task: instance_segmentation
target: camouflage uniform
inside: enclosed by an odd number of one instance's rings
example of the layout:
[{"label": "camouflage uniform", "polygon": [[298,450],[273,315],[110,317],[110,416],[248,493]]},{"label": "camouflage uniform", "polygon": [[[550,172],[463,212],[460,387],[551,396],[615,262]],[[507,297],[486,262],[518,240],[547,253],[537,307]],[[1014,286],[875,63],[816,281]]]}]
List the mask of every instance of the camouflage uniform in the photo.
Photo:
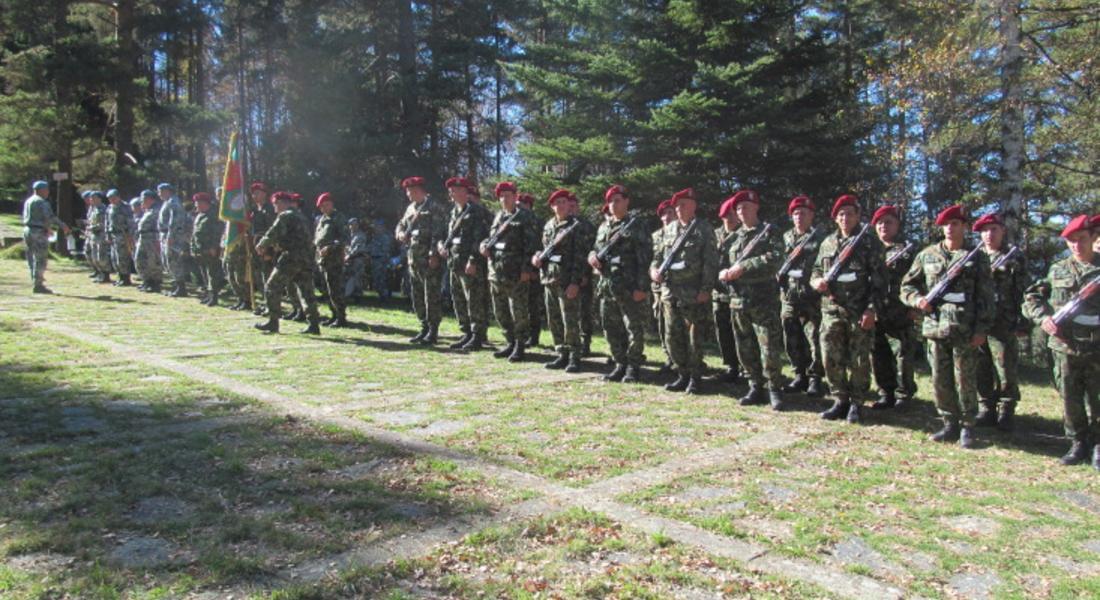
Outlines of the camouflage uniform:
[{"label": "camouflage uniform", "polygon": [[[951,286],[936,310],[923,316],[922,334],[928,341],[927,353],[932,372],[936,406],[945,423],[960,423],[965,427],[973,427],[977,404],[976,377],[977,349],[970,346],[971,336],[989,333],[994,314],[993,296],[988,259],[984,253],[978,252]],[[945,274],[952,263],[965,257],[970,248],[949,251],[941,241],[928,246],[920,251],[902,281],[900,298],[908,306],[919,309],[919,301]]]},{"label": "camouflage uniform", "polygon": [[[468,201],[463,209],[455,205],[451,210],[448,228],[449,239],[442,240],[448,251],[447,264],[451,287],[452,302],[456,317],[464,334],[469,334],[483,341],[487,333],[489,300],[485,283],[488,275],[487,261],[479,252],[479,243],[487,237],[491,215],[483,206]],[[476,269],[475,275],[469,275],[465,272],[468,264]]]},{"label": "camouflage uniform", "polygon": [[48,264],[49,228],[62,228],[63,224],[54,214],[48,199],[33,194],[24,201],[22,218],[23,228],[23,237],[26,248],[26,258],[32,282],[36,289],[42,289],[44,285],[44,275]]},{"label": "camouflage uniform", "polygon": [[[1018,382],[1019,352],[1018,335],[1030,330],[1021,312],[1024,294],[1028,286],[1026,263],[1020,258],[1021,252],[992,272],[995,309],[995,314],[986,344],[980,347],[976,383],[980,399],[987,409],[995,412],[998,400],[1014,405],[1021,397]],[[982,246],[991,265],[1009,249],[992,252]]]},{"label": "camouflage uniform", "polygon": [[[652,281],[650,282],[652,297],[651,313],[655,324],[658,337],[666,357],[666,364],[664,368],[671,366],[671,353],[669,350],[667,340],[667,329],[665,324],[662,298],[661,293],[662,285]],[[663,242],[664,230],[662,226],[651,234],[651,251],[655,251]]]},{"label": "camouflage uniform", "polygon": [[[553,216],[546,222],[542,232],[542,244],[544,249],[550,245],[559,232],[573,226],[571,230],[542,265],[540,280],[543,285],[548,328],[551,333],[556,350],[563,356],[580,356],[583,350],[581,325],[582,313],[580,287],[586,276],[586,257],[591,247],[582,236],[581,226],[576,217],[569,217],[562,222]],[[573,298],[567,298],[566,289],[571,285],[578,285],[578,294]]]},{"label": "camouflage uniform", "polygon": [[86,255],[93,268],[101,274],[106,275],[112,272],[110,254],[110,247],[107,236],[107,208],[101,204],[90,206],[87,215]]},{"label": "camouflage uniform", "polygon": [[[821,340],[826,376],[832,392],[839,402],[859,406],[869,390],[871,371],[870,358],[874,332],[862,329],[859,322],[865,311],[872,310],[877,315],[882,313],[886,287],[884,248],[872,231],[867,231],[834,281],[830,284],[829,293],[822,298]],[[846,237],[839,229],[822,240],[811,278],[824,278],[845,246],[855,240],[856,231]]]},{"label": "camouflage uniform", "polygon": [[[710,324],[710,302],[698,303],[697,296],[702,293],[712,293],[717,279],[719,258],[713,228],[700,216],[696,216],[694,229],[672,261],[661,286],[661,299],[666,332],[667,345],[671,360],[681,377],[696,379],[703,374],[703,328]],[[680,234],[691,225],[684,225],[677,219],[664,227],[660,245],[655,247],[651,268],[658,269],[671,251]]]},{"label": "camouflage uniform", "polygon": [[825,372],[821,341],[821,328],[822,318],[820,294],[810,287],[809,280],[818,255],[819,248],[826,235],[821,228],[800,235],[793,227],[783,234],[784,256],[788,255],[809,236],[813,234],[813,239],[804,246],[801,253],[792,263],[784,279],[780,281],[781,299],[781,320],[785,350],[797,379],[809,377],[820,378]]},{"label": "camouflage uniform", "polygon": [[[712,299],[712,308],[718,342],[723,364],[727,367],[727,372],[732,379],[736,379],[740,371],[740,366],[737,354],[736,338],[734,332],[729,290],[725,284],[719,283],[715,289]],[[729,267],[729,247],[736,237],[736,230],[728,231],[723,225],[715,229],[716,243],[719,254],[719,271]]]},{"label": "camouflage uniform", "polygon": [[[640,368],[645,347],[646,303],[635,301],[632,296],[635,291],[646,291],[651,283],[648,272],[652,251],[650,240],[639,218],[629,224],[629,229],[609,252],[602,264],[597,285],[603,329],[610,348],[612,358],[616,364]],[[630,218],[620,221],[608,219],[598,228],[595,245],[597,250],[602,249],[608,242]]]},{"label": "camouflage uniform", "polygon": [[[917,252],[914,248],[903,253],[889,266],[885,268],[886,292],[882,311],[877,315],[871,361],[875,383],[882,398],[891,398],[899,395],[906,400],[913,399],[917,390],[914,375],[921,348],[916,322],[910,316],[911,309],[902,302],[900,296],[901,280],[910,268]],[[899,239],[885,245],[885,259],[903,251],[909,242]]]},{"label": "camouflage uniform", "polygon": [[[595,301],[596,283],[593,279],[591,269],[587,267],[582,268],[581,288],[578,296],[580,303],[580,326],[583,348],[583,354],[587,355],[590,349],[590,344],[595,324],[597,319],[596,310],[598,306]],[[574,218],[578,219],[580,223],[576,232],[584,248],[591,249],[595,241],[598,229],[592,222],[582,215],[578,214]],[[585,255],[582,259],[586,261],[587,249]]]},{"label": "camouflage uniform", "polygon": [[132,256],[132,247],[134,243],[134,224],[131,212],[128,205],[121,201],[115,204],[110,204],[107,209],[107,233],[110,246],[111,261],[114,269],[121,278],[129,279]]},{"label": "camouflage uniform", "polygon": [[[537,218],[530,210],[518,205],[514,208],[520,212],[499,237],[495,245],[489,248],[489,276],[494,313],[508,343],[523,342],[527,339],[529,331],[528,283],[521,280],[521,273],[528,273],[532,278],[536,275],[530,263],[530,257],[539,250]],[[511,215],[498,211],[490,228],[490,235],[498,230],[502,223]]]},{"label": "camouflage uniform", "polygon": [[316,249],[316,260],[326,287],[325,291],[332,315],[332,322],[341,321],[346,318],[346,301],[344,294],[343,270],[344,266],[344,253],[348,238],[346,221],[335,208],[330,215],[320,214],[314,229],[314,245]]},{"label": "camouflage uniform", "polygon": [[391,297],[390,284],[390,264],[393,248],[393,238],[379,225],[374,228],[368,244],[370,258],[371,286],[381,299],[387,300]]},{"label": "camouflage uniform", "polygon": [[368,239],[366,234],[361,228],[354,233],[350,235],[348,244],[345,253],[343,271],[345,284],[344,293],[345,299],[355,299],[361,296],[363,292],[363,278],[366,272],[367,260]]},{"label": "camouflage uniform", "polygon": [[142,216],[138,224],[138,238],[135,256],[135,265],[138,273],[142,279],[144,288],[153,291],[158,290],[161,285],[163,277],[163,267],[160,254],[161,250],[159,235],[159,203],[154,203]]},{"label": "camouflage uniform", "polygon": [[[400,238],[407,234],[408,260],[413,308],[425,334],[436,330],[440,324],[442,299],[441,292],[443,266],[435,245],[447,235],[447,212],[445,207],[429,197],[418,205],[410,202],[403,217],[396,227],[396,236]],[[433,268],[429,263],[433,257],[439,262]]]},{"label": "camouflage uniform", "polygon": [[161,254],[164,266],[172,276],[177,286],[185,286],[188,273],[186,256],[190,241],[187,232],[189,227],[187,215],[178,197],[173,195],[168,201],[162,203],[158,215],[158,227],[161,238]]},{"label": "camouflage uniform", "polygon": [[[1055,385],[1063,402],[1065,434],[1076,442],[1087,444],[1100,442],[1100,300],[1095,296],[1060,330],[1061,337],[1048,336],[1048,346],[1053,355]],[[1035,324],[1040,324],[1044,318],[1051,316],[1069,300],[1083,284],[1100,274],[1100,255],[1094,255],[1091,264],[1081,263],[1071,256],[1053,264],[1045,278],[1034,283],[1026,291],[1022,312]]]},{"label": "camouflage uniform", "polygon": [[196,262],[203,279],[209,288],[211,303],[215,299],[224,285],[224,281],[219,254],[221,240],[225,228],[223,222],[219,220],[213,207],[204,212],[199,212],[195,218],[193,234],[191,240],[191,252]]},{"label": "camouflage uniform", "polygon": [[775,283],[775,275],[782,259],[779,235],[768,234],[748,256],[741,257],[745,248],[765,227],[765,223],[759,223],[750,229],[743,224],[736,231],[727,251],[727,261],[731,266],[739,259],[744,272],[740,278],[728,284],[731,314],[738,357],[752,389],[761,390],[766,378],[771,392],[779,392],[782,385],[782,333],[779,308],[779,295]]},{"label": "camouflage uniform", "polygon": [[274,222],[259,241],[256,248],[261,252],[271,248],[277,252],[272,271],[265,283],[265,298],[271,319],[277,321],[281,316],[281,301],[284,290],[288,288],[301,290],[306,307],[307,316],[311,323],[317,323],[319,319],[314,292],[314,284],[312,274],[312,259],[311,238],[307,223],[296,208],[288,208],[277,214]]}]

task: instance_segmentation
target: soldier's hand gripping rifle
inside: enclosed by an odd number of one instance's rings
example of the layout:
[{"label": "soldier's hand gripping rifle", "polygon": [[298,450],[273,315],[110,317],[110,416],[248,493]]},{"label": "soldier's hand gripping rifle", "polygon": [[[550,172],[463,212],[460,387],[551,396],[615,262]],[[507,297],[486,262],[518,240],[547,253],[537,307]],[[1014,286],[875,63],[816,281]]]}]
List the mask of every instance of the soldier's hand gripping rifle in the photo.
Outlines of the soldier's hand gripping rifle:
[{"label": "soldier's hand gripping rifle", "polygon": [[[772,224],[768,223],[744,246],[738,256],[727,270],[727,272],[737,267],[753,253],[758,245],[765,239],[773,228]],[[731,289],[733,282],[724,280],[722,282],[727,289]]]},{"label": "soldier's hand gripping rifle", "polygon": [[595,252],[596,259],[602,264],[607,258],[610,252],[625,235],[637,217],[632,214],[609,239],[606,244]]},{"label": "soldier's hand gripping rifle", "polygon": [[888,268],[894,265],[916,247],[915,242],[910,241],[900,250],[890,255],[886,258],[885,265]]},{"label": "soldier's hand gripping rifle", "polygon": [[781,283],[785,277],[787,277],[795,262],[802,254],[805,248],[814,238],[818,228],[815,225],[808,233],[803,240],[790,251],[785,261],[781,266],[776,275],[776,280]]},{"label": "soldier's hand gripping rifle", "polygon": [[1019,251],[1019,246],[1013,245],[1008,251],[997,259],[991,266],[991,271],[995,271],[1007,264]]},{"label": "soldier's hand gripping rifle", "polygon": [[981,244],[976,244],[974,249],[969,252],[961,259],[951,264],[944,275],[940,279],[929,291],[924,297],[924,300],[933,307],[943,300],[943,298],[952,284],[959,276],[962,272],[966,264],[972,260],[981,250]]},{"label": "soldier's hand gripping rifle", "polygon": [[468,215],[470,205],[468,202],[463,208],[456,220],[454,224],[449,230],[447,236],[442,240],[437,243],[438,252],[443,255],[446,251],[446,246],[449,245],[458,233],[462,224]]},{"label": "soldier's hand gripping rifle", "polygon": [[870,229],[870,224],[864,224],[858,234],[840,251],[824,278],[826,285],[830,286],[837,281],[843,269],[851,259],[863,238]]},{"label": "soldier's hand gripping rifle", "polygon": [[1100,294],[1100,274],[1098,274],[1082,286],[1051,318],[1051,319],[1058,331],[1057,337],[1061,337],[1061,330],[1063,326],[1081,310],[1090,299]]},{"label": "soldier's hand gripping rifle", "polygon": [[511,223],[520,213],[520,208],[516,207],[513,213],[499,225],[495,231],[483,242],[482,246],[486,248],[491,252],[506,229]]},{"label": "soldier's hand gripping rifle", "polygon": [[658,275],[663,280],[666,276],[672,265],[674,260],[681,250],[690,235],[694,230],[699,219],[697,216],[674,242],[658,269]]},{"label": "soldier's hand gripping rifle", "polygon": [[553,253],[570,233],[579,225],[580,219],[575,219],[572,223],[562,230],[558,232],[554,238],[535,256],[542,268],[546,267],[549,260]]}]

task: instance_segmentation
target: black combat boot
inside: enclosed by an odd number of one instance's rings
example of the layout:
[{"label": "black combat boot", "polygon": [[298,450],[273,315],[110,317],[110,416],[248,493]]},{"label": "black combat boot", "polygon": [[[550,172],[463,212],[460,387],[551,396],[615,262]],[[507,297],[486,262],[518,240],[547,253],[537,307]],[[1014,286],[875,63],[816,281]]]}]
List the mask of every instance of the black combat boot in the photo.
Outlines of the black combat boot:
[{"label": "black combat boot", "polygon": [[438,324],[429,326],[427,334],[423,337],[419,343],[422,345],[434,345],[438,340]]},{"label": "black combat boot", "polygon": [[613,370],[605,374],[602,378],[604,381],[613,382],[621,382],[626,372],[626,366],[623,364],[616,364]]},{"label": "black combat boot", "polygon": [[997,404],[996,400],[982,399],[981,406],[975,420],[975,426],[982,427],[990,427],[996,425],[997,421]]},{"label": "black combat boot", "polygon": [[419,343],[427,336],[429,332],[429,328],[426,324],[422,324],[418,334],[414,336],[407,341],[410,343]]},{"label": "black combat boot", "polygon": [[738,401],[741,406],[746,406],[759,404],[763,404],[765,401],[766,395],[762,388],[755,383],[750,383],[749,386],[748,392],[743,396]]},{"label": "black combat boot", "polygon": [[719,381],[723,383],[736,384],[741,381],[740,370],[739,366],[734,365],[732,366],[728,366],[718,378]]},{"label": "black combat boot", "polygon": [[702,385],[700,377],[693,375],[689,377],[687,385],[684,390],[685,393],[691,395],[696,395],[701,393],[701,389]]},{"label": "black combat boot", "polygon": [[850,410],[851,403],[848,397],[844,396],[836,396],[833,406],[820,414],[820,418],[827,420],[837,420],[843,418],[845,418]]},{"label": "black combat boot", "polygon": [[468,327],[463,330],[463,335],[460,339],[453,343],[447,347],[452,350],[456,350],[461,349],[464,345],[470,341],[473,335]]},{"label": "black combat boot", "polygon": [[186,288],[186,284],[180,283],[175,286],[173,290],[169,295],[172,297],[181,298],[188,297],[189,295]]},{"label": "black combat boot", "polygon": [[220,293],[220,289],[214,288],[211,292],[207,306],[214,307],[218,306],[218,297]]},{"label": "black combat boot", "polygon": [[974,448],[976,442],[974,432],[974,428],[970,426],[962,426],[959,435],[959,445],[963,448],[969,449]]},{"label": "black combat boot", "polygon": [[162,283],[159,281],[155,281],[148,284],[146,291],[153,293],[157,293],[161,292],[162,288]]},{"label": "black combat boot", "polygon": [[336,318],[335,314],[329,318],[321,321],[321,325],[327,326],[331,326],[333,322],[335,322]]},{"label": "black combat boot", "polygon": [[934,433],[930,437],[931,441],[947,443],[958,441],[960,437],[960,430],[958,422],[950,418],[944,418],[944,425],[942,429]]},{"label": "black combat boot", "polygon": [[120,287],[127,287],[133,285],[130,274],[124,274],[119,276],[119,280],[113,285]]},{"label": "black combat boot", "polygon": [[109,272],[103,272],[102,277],[100,280],[100,283],[112,283],[112,281],[111,276]]},{"label": "black combat boot", "polygon": [[37,284],[32,288],[32,293],[39,294],[53,294],[53,292],[43,284]]},{"label": "black combat boot", "polygon": [[543,368],[554,370],[565,368],[570,359],[570,353],[567,351],[562,351],[555,359],[545,364]]},{"label": "black combat boot", "polygon": [[1062,465],[1071,466],[1079,464],[1087,460],[1089,453],[1089,447],[1086,441],[1082,436],[1074,440],[1068,452],[1059,459]]},{"label": "black combat boot", "polygon": [[782,411],[785,405],[782,391],[773,387],[769,387],[769,402],[772,409],[776,411]]},{"label": "black combat boot", "polygon": [[846,417],[846,421],[851,424],[860,424],[862,421],[862,407],[859,403],[851,402]]},{"label": "black combat boot", "polygon": [[1006,401],[1001,403],[996,425],[997,429],[1003,432],[1011,432],[1014,428],[1015,401]]},{"label": "black combat boot", "polygon": [[534,348],[540,346],[541,327],[532,327],[528,338],[526,343],[527,347]]},{"label": "black combat boot", "polygon": [[622,383],[637,383],[641,378],[641,367],[633,365],[628,365],[624,374],[621,380]]},{"label": "black combat boot", "polygon": [[461,347],[461,350],[468,352],[478,351],[482,349],[485,341],[484,333],[476,332],[471,335],[471,339]]},{"label": "black combat boot", "polygon": [[581,371],[580,356],[575,352],[569,354],[568,363],[565,368],[564,371],[568,373],[577,373]]},{"label": "black combat boot", "polygon": [[506,358],[510,356],[514,349],[516,345],[516,341],[508,341],[508,343],[501,349],[493,353],[494,358]]},{"label": "black combat boot", "polygon": [[805,395],[809,397],[817,398],[824,397],[825,393],[825,387],[821,377],[815,376],[810,376]]},{"label": "black combat boot", "polygon": [[881,390],[880,392],[879,399],[871,405],[871,410],[882,410],[894,408],[897,404],[897,398],[894,390]]},{"label": "black combat boot", "polygon": [[320,325],[320,321],[319,317],[314,317],[309,320],[309,324],[307,328],[301,331],[302,334],[317,335],[321,335]]},{"label": "black combat boot", "polygon": [[523,340],[517,340],[513,349],[507,360],[510,362],[515,363],[522,362],[525,358],[525,344]]},{"label": "black combat boot", "polygon": [[674,392],[680,392],[686,390],[690,381],[690,377],[686,374],[679,374],[676,380],[664,386],[667,391]]},{"label": "black combat boot", "polygon": [[804,374],[798,373],[793,380],[784,387],[782,391],[788,393],[799,393],[804,392],[807,390],[809,383],[809,378]]},{"label": "black combat boot", "polygon": [[336,328],[343,328],[348,326],[348,323],[345,312],[340,312],[333,320],[330,326]]},{"label": "black combat boot", "polygon": [[671,362],[666,362],[662,364],[658,371],[658,376],[663,376],[668,375],[674,373],[674,367]]},{"label": "black combat boot", "polygon": [[586,357],[590,356],[591,352],[591,334],[586,334],[582,336],[582,345],[583,347],[582,352],[582,356]]},{"label": "black combat boot", "polygon": [[308,321],[308,317],[304,309],[299,309],[292,320],[296,322],[304,323]]},{"label": "black combat boot", "polygon": [[279,333],[279,319],[271,317],[266,323],[258,323],[253,326],[260,331],[271,333]]}]

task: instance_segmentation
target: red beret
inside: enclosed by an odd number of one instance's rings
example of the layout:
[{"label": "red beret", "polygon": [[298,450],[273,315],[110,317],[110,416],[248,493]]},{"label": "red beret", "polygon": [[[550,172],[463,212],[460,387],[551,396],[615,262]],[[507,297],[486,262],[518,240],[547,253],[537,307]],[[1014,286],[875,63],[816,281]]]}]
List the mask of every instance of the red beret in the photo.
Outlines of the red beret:
[{"label": "red beret", "polygon": [[516,193],[517,189],[516,185],[511,182],[505,181],[497,184],[494,189],[494,193],[497,197],[501,196],[503,192],[509,192]]},{"label": "red beret", "polygon": [[871,220],[871,224],[874,225],[880,220],[888,216],[891,216],[900,221],[900,209],[895,205],[885,205],[878,208],[874,213]]},{"label": "red beret", "polygon": [[674,208],[673,204],[671,199],[667,199],[659,203],[657,207],[657,215],[660,216],[664,214],[665,212]]},{"label": "red beret", "polygon": [[601,207],[600,212],[605,215],[610,215],[611,213],[610,209],[608,204],[605,204]]},{"label": "red beret", "polygon": [[987,225],[1004,225],[999,216],[995,213],[990,213],[983,216],[976,220],[972,227],[972,232],[979,232]]},{"label": "red beret", "polygon": [[480,193],[479,189],[476,185],[471,182],[467,187],[468,190],[471,195],[477,198],[480,198]]},{"label": "red beret", "polygon": [[535,197],[531,194],[527,193],[522,193],[517,196],[517,201],[529,207],[533,206],[535,201]]},{"label": "red beret", "polygon": [[1081,231],[1090,232],[1091,229],[1089,216],[1082,214],[1073,218],[1060,234],[1062,238],[1068,239],[1070,237],[1074,234]]},{"label": "red beret", "polygon": [[606,204],[610,204],[614,195],[618,194],[627,197],[627,191],[623,185],[615,184],[608,188],[605,192],[604,199]]},{"label": "red beret", "polygon": [[468,189],[472,187],[470,183],[466,178],[462,177],[452,177],[447,179],[445,183],[445,188],[449,189],[453,187],[463,187]]},{"label": "red beret", "polygon": [[808,196],[800,195],[793,198],[788,205],[788,215],[791,215],[797,208],[807,208],[812,211],[816,210],[813,202]]},{"label": "red beret", "polygon": [[750,190],[741,190],[734,194],[734,195],[727,199],[727,202],[731,203],[731,209],[735,210],[738,204],[742,202],[751,202],[755,204],[759,204],[759,197],[756,191]]},{"label": "red beret", "polygon": [[548,198],[547,203],[548,205],[552,205],[555,200],[562,198],[569,200],[571,195],[570,191],[565,189],[558,189],[551,193]]},{"label": "red beret", "polygon": [[294,192],[289,192],[289,196],[291,200],[295,202],[300,204],[302,199],[302,195],[300,193]]},{"label": "red beret", "polygon": [[270,200],[272,204],[278,201],[289,201],[293,200],[293,195],[287,192],[283,191],[277,191],[272,194]]},{"label": "red beret", "polygon": [[721,204],[718,213],[718,218],[725,218],[730,212],[734,210],[735,206],[734,198],[730,197]]},{"label": "red beret", "polygon": [[425,185],[425,181],[422,177],[416,176],[412,176],[404,179],[401,183],[401,188],[407,189],[413,187],[422,187]]},{"label": "red beret", "polygon": [[568,201],[576,203],[579,203],[579,199],[574,193],[570,192],[569,191],[567,198]]},{"label": "red beret", "polygon": [[834,203],[831,212],[830,217],[835,219],[840,209],[845,206],[852,206],[859,210],[858,197],[852,194],[845,194],[838,197]]},{"label": "red beret", "polygon": [[959,220],[965,222],[969,221],[962,206],[957,204],[948,207],[939,213],[936,218],[935,223],[938,227],[946,224],[952,220]]},{"label": "red beret", "polygon": [[324,192],[317,197],[316,202],[316,207],[319,209],[322,203],[326,201],[332,202],[334,203],[332,196],[329,192]]},{"label": "red beret", "polygon": [[680,199],[695,199],[694,192],[692,188],[687,188],[677,192],[673,194],[670,200],[671,202],[671,206],[675,207]]},{"label": "red beret", "polygon": [[212,201],[211,194],[204,192],[199,192],[192,195],[191,201],[195,203],[202,202],[206,202],[208,203]]},{"label": "red beret", "polygon": [[250,191],[262,191],[266,193],[267,189],[265,183],[257,181],[252,183],[250,187]]},{"label": "red beret", "polygon": [[1094,229],[1100,229],[1100,214],[1098,214],[1093,216],[1090,220],[1090,226]]}]

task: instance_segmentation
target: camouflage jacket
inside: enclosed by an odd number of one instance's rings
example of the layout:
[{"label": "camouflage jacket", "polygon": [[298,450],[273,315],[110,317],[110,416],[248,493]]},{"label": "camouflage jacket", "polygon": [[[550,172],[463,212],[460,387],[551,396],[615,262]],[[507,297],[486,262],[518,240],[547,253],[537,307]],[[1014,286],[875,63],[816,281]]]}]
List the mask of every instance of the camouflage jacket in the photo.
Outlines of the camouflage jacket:
[{"label": "camouflage jacket", "polygon": [[[717,282],[719,258],[713,228],[701,216],[695,218],[696,225],[678,253],[672,258],[670,267],[661,286],[662,300],[671,299],[688,304],[695,304],[699,293],[712,293]],[[655,247],[651,268],[658,269],[672,250],[682,231],[691,226],[681,224],[679,220],[674,220],[664,227],[660,245]]]},{"label": "camouflage jacket", "polygon": [[[822,315],[858,319],[868,308],[878,315],[883,314],[886,289],[885,260],[883,246],[872,232],[868,232],[862,239],[836,279],[830,286],[828,294],[822,296]],[[830,234],[822,241],[813,267],[812,278],[824,278],[846,244],[852,240],[857,232],[845,237],[839,230]]]},{"label": "camouflage jacket", "polygon": [[272,225],[275,219],[275,212],[270,204],[264,203],[259,205],[252,204],[249,210],[248,215],[251,225],[251,230],[252,238],[256,240],[262,237]]},{"label": "camouflage jacket", "polygon": [[276,261],[276,266],[280,266],[292,264],[309,267],[312,263],[312,249],[311,238],[306,220],[296,208],[289,208],[277,214],[274,222],[257,244],[257,248],[261,253],[269,248],[275,249],[279,254]]},{"label": "camouflage jacket", "polygon": [[107,208],[107,229],[109,239],[116,240],[121,240],[132,236],[134,232],[134,223],[129,206],[121,202],[117,204],[110,204]]},{"label": "camouflage jacket", "polygon": [[[935,310],[923,316],[922,333],[926,338],[966,343],[974,334],[988,334],[991,328],[994,314],[993,297],[988,259],[984,253],[978,252],[973,260],[967,263],[961,274],[952,284]],[[951,264],[963,258],[972,249],[967,247],[954,251],[948,250],[942,241],[926,247],[918,253],[901,283],[901,299],[904,304],[913,308],[919,308],[919,302],[946,273]]]},{"label": "camouflage jacket", "polygon": [[488,210],[481,205],[470,202],[463,207],[453,206],[450,215],[447,234],[451,237],[440,241],[446,246],[448,253],[448,266],[453,271],[463,271],[468,263],[473,263],[482,273],[486,265],[485,259],[479,252],[479,243],[489,235],[489,225],[492,217]]},{"label": "camouflage jacket", "polygon": [[[652,257],[651,237],[645,232],[641,219],[636,218],[609,251],[601,266],[598,288],[603,294],[630,293],[637,291],[648,291],[651,283],[648,270]],[[629,221],[629,217],[620,221],[609,219],[604,221],[597,230],[593,252],[603,249],[609,241]]]},{"label": "camouflage jacket", "polygon": [[[530,262],[531,256],[540,250],[537,220],[533,212],[517,204],[515,210],[519,212],[499,237],[496,243],[490,247],[489,274],[492,281],[517,281],[523,272],[534,273],[534,269]],[[488,237],[492,236],[511,215],[498,210],[490,227]]]},{"label": "camouflage jacket", "polygon": [[743,224],[736,231],[727,251],[728,265],[732,267],[739,260],[744,273],[740,278],[728,284],[731,309],[750,308],[754,306],[777,306],[780,299],[774,277],[782,261],[780,244],[781,240],[774,228],[747,256],[742,256],[746,248],[766,225],[762,222],[750,229]]},{"label": "camouflage jacket", "polygon": [[368,240],[366,233],[360,230],[350,236],[348,245],[345,250],[346,260],[365,257],[367,256]]},{"label": "camouflage jacket", "polygon": [[429,258],[438,255],[437,243],[443,240],[447,233],[447,209],[430,197],[419,204],[409,203],[403,216],[395,228],[395,235],[399,239],[406,234],[408,238],[406,242],[410,264],[425,266]]},{"label": "camouflage jacket", "polygon": [[580,286],[586,275],[586,259],[591,246],[585,243],[582,223],[576,218],[571,216],[559,222],[556,217],[551,217],[542,228],[542,247],[536,252],[541,252],[550,245],[558,234],[572,225],[573,227],[544,262],[540,271],[540,280],[545,285],[555,284],[564,287],[575,284]]},{"label": "camouflage jacket", "polygon": [[159,232],[159,205],[154,203],[142,216],[138,223],[137,231],[139,239],[143,241],[157,239]]},{"label": "camouflage jacket", "polygon": [[315,223],[313,241],[316,249],[321,258],[329,257],[342,259],[344,248],[348,239],[346,220],[340,212],[334,210],[331,214],[326,216],[322,212]]},{"label": "camouflage jacket", "polygon": [[[718,266],[719,272],[729,267],[729,248],[736,236],[737,229],[730,231],[726,229],[722,224],[715,228],[715,241],[719,256],[719,262]],[[730,301],[729,289],[725,283],[720,282],[716,285],[712,300],[716,303],[728,304]]]},{"label": "camouflage jacket", "polygon": [[[651,255],[660,247],[663,242],[663,236],[664,230],[662,226],[650,234],[650,243]],[[650,280],[650,284],[651,292],[654,294],[655,298],[659,298],[660,292],[662,285]]]},{"label": "camouflage jacket", "polygon": [[167,201],[161,203],[158,213],[158,228],[163,238],[177,237],[185,235],[188,228],[186,212],[177,196],[173,196]]},{"label": "camouflage jacket", "polygon": [[[1071,256],[1052,264],[1046,277],[1032,284],[1025,292],[1023,311],[1033,323],[1038,324],[1045,318],[1052,315],[1059,309],[1088,281],[1100,274],[1100,254],[1096,254],[1090,264],[1079,262]],[[1053,351],[1065,354],[1082,356],[1100,354],[1100,298],[1093,296],[1077,314],[1063,326],[1060,337],[1048,336],[1048,347]]]},{"label": "camouflage jacket", "polygon": [[[995,312],[992,330],[1003,333],[1027,332],[1028,325],[1022,314],[1021,310],[1024,294],[1029,284],[1026,265],[1021,251],[992,272]],[[994,253],[983,246],[983,251],[987,256],[991,266],[1003,255],[1008,252],[1008,247]]]},{"label": "camouflage jacket", "polygon": [[194,254],[209,255],[211,249],[218,250],[224,226],[212,209],[206,212],[197,213],[194,224],[194,232],[191,241],[191,249]]},{"label": "camouflage jacket", "polygon": [[48,228],[61,228],[62,223],[53,212],[49,200],[41,197],[36,194],[33,194],[25,200],[23,208],[22,221],[25,228],[32,229],[44,230]]},{"label": "camouflage jacket", "polygon": [[[598,231],[598,227],[591,222],[583,215],[576,215],[574,218],[578,219],[580,223],[576,232],[579,236],[580,244],[586,249],[584,253],[584,261],[587,262],[587,254],[594,246]],[[582,268],[581,285],[586,286],[591,285],[593,278],[593,273],[586,263],[586,267]],[[601,221],[605,220],[601,218]]]},{"label": "camouflage jacket", "polygon": [[810,287],[809,282],[822,242],[827,235],[822,227],[808,231],[804,234],[799,234],[793,227],[783,233],[783,252],[778,265],[782,266],[791,252],[805,239],[812,233],[813,237],[803,248],[801,253],[792,263],[786,275],[780,283],[781,294],[783,303],[791,305],[806,303],[812,303],[815,307],[820,301],[820,295]]},{"label": "camouflage jacket", "polygon": [[90,205],[87,214],[87,233],[90,239],[101,241],[105,240],[107,236],[107,228],[106,207],[101,204],[99,205]]},{"label": "camouflage jacket", "polygon": [[879,321],[897,326],[904,326],[912,323],[909,314],[910,308],[901,301],[901,281],[910,268],[918,252],[916,248],[910,249],[900,256],[896,254],[905,249],[908,242],[903,239],[896,239],[885,246],[884,262],[893,256],[897,255],[897,260],[891,265],[885,267],[886,287],[883,309],[878,315]]}]

